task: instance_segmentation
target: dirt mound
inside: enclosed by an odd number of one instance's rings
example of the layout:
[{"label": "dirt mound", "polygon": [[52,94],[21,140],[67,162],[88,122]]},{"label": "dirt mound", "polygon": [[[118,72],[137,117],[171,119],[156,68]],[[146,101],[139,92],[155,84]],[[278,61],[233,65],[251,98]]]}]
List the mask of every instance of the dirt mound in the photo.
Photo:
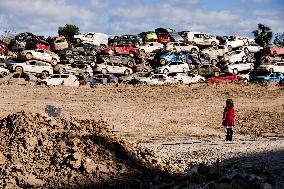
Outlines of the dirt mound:
[{"label": "dirt mound", "polygon": [[107,125],[104,121],[84,120],[80,120],[73,118],[53,118],[33,113],[18,112],[20,113],[7,116],[0,121],[0,138],[1,142],[0,149],[0,188],[27,188],[31,187],[48,188],[86,188],[90,187],[101,188],[155,188],[156,185],[160,185],[168,175],[164,172],[165,168],[160,165],[154,154],[150,151],[130,144],[107,129]]}]

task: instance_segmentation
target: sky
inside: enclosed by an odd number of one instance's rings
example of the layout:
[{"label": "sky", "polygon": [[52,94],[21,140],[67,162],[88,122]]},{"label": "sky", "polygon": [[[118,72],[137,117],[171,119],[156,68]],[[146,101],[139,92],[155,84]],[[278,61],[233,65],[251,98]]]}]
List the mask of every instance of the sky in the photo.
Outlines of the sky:
[{"label": "sky", "polygon": [[7,29],[14,33],[27,32],[31,32],[38,35],[56,35],[59,27],[68,24],[74,24],[79,27],[81,33],[90,32],[102,32],[110,35],[131,34],[137,34],[144,31],[152,31],[158,27],[174,28],[177,31],[200,31],[215,35],[245,35],[251,37],[251,31],[257,29],[257,24],[261,23],[270,27],[274,33],[284,33],[284,0],[0,0],[0,34]]}]

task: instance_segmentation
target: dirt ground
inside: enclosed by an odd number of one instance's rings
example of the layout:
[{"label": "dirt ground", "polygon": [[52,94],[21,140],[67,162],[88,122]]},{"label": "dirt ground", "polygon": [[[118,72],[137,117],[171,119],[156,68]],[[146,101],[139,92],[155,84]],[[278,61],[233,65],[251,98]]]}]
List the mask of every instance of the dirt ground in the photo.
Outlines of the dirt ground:
[{"label": "dirt ground", "polygon": [[[73,116],[79,119],[101,119],[107,122],[116,134],[123,136],[131,142],[153,149],[158,154],[172,165],[174,171],[184,172],[193,164],[202,163],[210,164],[217,160],[224,160],[234,157],[241,157],[259,153],[266,153],[284,150],[284,88],[271,85],[267,86],[232,84],[211,85],[205,84],[198,84],[194,85],[150,86],[101,86],[94,88],[83,86],[78,88],[66,87],[16,86],[0,86],[0,117],[21,111],[44,113],[44,109],[47,104],[61,108],[63,117]],[[222,112],[227,98],[233,98],[237,112],[237,118],[233,142],[224,142],[225,131],[221,126]],[[283,156],[279,157],[274,163],[284,166]]]}]

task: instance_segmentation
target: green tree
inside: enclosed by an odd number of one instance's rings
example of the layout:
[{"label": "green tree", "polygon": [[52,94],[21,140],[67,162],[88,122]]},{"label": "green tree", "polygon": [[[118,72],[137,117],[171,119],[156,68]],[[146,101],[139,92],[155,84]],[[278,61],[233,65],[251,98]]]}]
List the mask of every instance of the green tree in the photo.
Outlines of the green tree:
[{"label": "green tree", "polygon": [[276,45],[283,46],[284,46],[284,33],[280,34],[281,33],[277,33],[273,36],[275,36],[274,39],[273,43]]},{"label": "green tree", "polygon": [[251,32],[254,34],[255,38],[255,42],[261,46],[264,47],[270,44],[271,41],[273,36],[273,33],[271,29],[263,24],[258,24],[258,29]]},{"label": "green tree", "polygon": [[79,31],[79,27],[78,27],[75,25],[69,24],[65,24],[65,26],[61,27],[58,28],[58,34],[66,37],[67,40],[72,41],[74,36],[74,35],[78,35],[80,33]]}]

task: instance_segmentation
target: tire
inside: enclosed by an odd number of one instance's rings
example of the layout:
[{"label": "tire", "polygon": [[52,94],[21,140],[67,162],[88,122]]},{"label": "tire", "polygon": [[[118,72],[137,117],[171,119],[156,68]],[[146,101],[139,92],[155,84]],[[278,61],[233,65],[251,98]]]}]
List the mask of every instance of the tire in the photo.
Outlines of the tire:
[{"label": "tire", "polygon": [[217,64],[217,60],[216,59],[212,59],[211,62],[212,65],[216,65]]},{"label": "tire", "polygon": [[248,85],[249,82],[248,79],[245,78],[242,82],[244,83],[242,84]]},{"label": "tire", "polygon": [[212,42],[211,43],[212,46],[216,46],[218,44],[214,41]]},{"label": "tire", "polygon": [[217,77],[219,77],[220,73],[221,72],[214,72],[214,76]]},{"label": "tire", "polygon": [[232,50],[232,46],[230,44],[228,47],[228,51],[231,52]]},{"label": "tire", "polygon": [[245,63],[247,62],[247,57],[245,56],[242,57],[242,62]]},{"label": "tire", "polygon": [[50,63],[52,66],[56,66],[57,64],[57,60],[56,59],[52,59]]},{"label": "tire", "polygon": [[166,61],[165,59],[161,59],[160,62],[161,65],[163,65],[167,62]]},{"label": "tire", "polygon": [[204,54],[205,59],[209,59],[210,57],[211,56],[207,53]]},{"label": "tire", "polygon": [[47,83],[45,82],[41,82],[41,86],[47,86]]},{"label": "tire", "polygon": [[30,53],[26,53],[25,57],[26,57],[27,60],[31,60],[33,57],[34,56]]},{"label": "tire", "polygon": [[130,72],[127,68],[124,72],[124,75],[130,75]]},{"label": "tire", "polygon": [[49,73],[47,71],[43,71],[41,75],[42,78],[45,79],[49,76]]},{"label": "tire", "polygon": [[2,73],[1,71],[1,76],[4,77],[8,75],[8,73],[4,71]]},{"label": "tire", "polygon": [[77,38],[76,41],[76,43],[81,43],[81,39]]},{"label": "tire", "polygon": [[186,73],[187,72],[187,68],[183,68],[183,73]]},{"label": "tire", "polygon": [[100,47],[102,50],[106,48],[106,45],[105,44],[101,44]]},{"label": "tire", "polygon": [[75,62],[74,58],[69,58],[68,61],[71,65],[72,64]]},{"label": "tire", "polygon": [[87,72],[86,71],[83,75],[84,79],[86,79],[90,78],[90,74]]},{"label": "tire", "polygon": [[102,69],[101,73],[102,71],[102,75],[103,73],[104,75],[108,73],[107,69]]},{"label": "tire", "polygon": [[23,68],[21,67],[16,67],[15,70],[15,72],[19,73],[23,73]]},{"label": "tire", "polygon": [[66,50],[65,54],[68,55],[72,55],[73,53],[71,49],[67,49],[69,50]]},{"label": "tire", "polygon": [[194,70],[193,73],[193,74],[198,75],[199,74],[198,70]]},{"label": "tire", "polygon": [[192,48],[190,52],[193,53],[191,54],[197,53],[197,49],[196,48]]},{"label": "tire", "polygon": [[269,70],[269,73],[273,73],[274,71],[273,67],[272,69],[271,67]]},{"label": "tire", "polygon": [[103,58],[104,62],[108,63],[109,61],[110,63],[110,58],[107,56]]},{"label": "tire", "polygon": [[61,67],[58,69],[58,73],[61,74],[65,73],[66,70],[62,67]]},{"label": "tire", "polygon": [[244,48],[244,52],[247,56],[249,53],[249,51],[247,47]]},{"label": "tire", "polygon": [[91,52],[92,55],[96,55],[98,52],[98,50],[97,49],[93,49]]},{"label": "tire", "polygon": [[235,68],[234,67],[233,72],[236,76],[238,74],[238,70],[239,69]]},{"label": "tire", "polygon": [[134,63],[133,62],[129,60],[127,63],[127,64],[129,67],[133,67],[134,65]]},{"label": "tire", "polygon": [[183,84],[183,81],[181,80],[178,81],[179,84]]},{"label": "tire", "polygon": [[164,69],[163,72],[166,76],[169,72],[169,70],[168,69]]}]

